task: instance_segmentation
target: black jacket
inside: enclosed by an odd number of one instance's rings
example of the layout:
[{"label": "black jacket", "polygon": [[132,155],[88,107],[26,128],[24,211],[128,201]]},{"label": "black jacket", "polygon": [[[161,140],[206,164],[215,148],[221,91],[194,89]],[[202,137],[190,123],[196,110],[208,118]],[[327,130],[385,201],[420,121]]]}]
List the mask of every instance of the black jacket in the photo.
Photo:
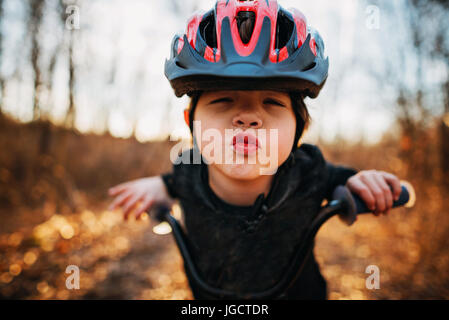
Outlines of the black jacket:
[{"label": "black jacket", "polygon": [[[335,186],[346,183],[348,178],[357,172],[352,169],[333,165],[325,161],[319,149],[314,145],[304,144],[281,165],[275,176],[268,196],[260,195],[253,206],[244,207],[231,205],[218,198],[211,189],[208,182],[207,164],[175,164],[173,173],[162,175],[163,179],[171,196],[179,200],[183,210],[185,227],[196,264],[203,279],[213,286],[236,292],[255,292],[270,288],[279,280],[288,265],[306,227],[318,213],[324,199],[329,199]],[[312,253],[308,258],[302,273],[286,293],[285,299],[327,299],[326,284]],[[208,299],[196,287],[189,274],[187,274],[192,291],[196,299]],[[191,149],[182,154],[182,160],[198,158],[198,151]]]}]

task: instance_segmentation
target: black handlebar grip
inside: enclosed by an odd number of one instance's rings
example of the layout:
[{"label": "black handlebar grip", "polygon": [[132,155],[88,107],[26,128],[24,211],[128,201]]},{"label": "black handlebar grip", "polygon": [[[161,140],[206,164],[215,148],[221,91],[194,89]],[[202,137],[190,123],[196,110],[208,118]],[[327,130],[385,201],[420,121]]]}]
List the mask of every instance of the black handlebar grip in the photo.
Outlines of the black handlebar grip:
[{"label": "black handlebar grip", "polygon": [[[406,205],[411,199],[411,193],[408,188],[404,185],[402,185],[402,190],[400,196],[398,200],[393,202],[393,208],[395,208]],[[356,206],[356,210],[357,214],[362,214],[369,213],[373,212],[369,209],[368,209],[365,203],[358,195],[354,194],[352,194]]]},{"label": "black handlebar grip", "polygon": [[169,215],[171,210],[169,206],[164,204],[160,204],[162,205],[158,205],[153,208],[150,213],[150,217],[159,222],[162,222],[166,221],[166,216],[168,213]]},{"label": "black handlebar grip", "polygon": [[[341,220],[342,220],[348,225],[352,225],[356,220],[358,214],[363,214],[372,212],[367,207],[362,199],[357,195],[350,192],[348,188],[343,186],[340,186],[335,189],[333,196],[333,199],[339,201],[343,207],[341,214],[339,215]],[[402,190],[399,199],[393,203],[393,208],[400,207],[400,206],[413,207],[416,198],[413,186],[409,183],[403,180],[401,183]]]}]

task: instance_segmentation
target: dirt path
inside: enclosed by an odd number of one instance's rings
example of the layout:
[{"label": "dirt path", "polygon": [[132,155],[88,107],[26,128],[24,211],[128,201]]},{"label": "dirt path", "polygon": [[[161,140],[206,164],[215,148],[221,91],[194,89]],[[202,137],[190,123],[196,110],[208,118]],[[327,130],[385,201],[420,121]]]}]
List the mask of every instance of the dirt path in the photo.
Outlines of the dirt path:
[{"label": "dirt path", "polygon": [[[38,218],[26,219],[27,212],[19,214],[24,222],[15,232],[3,232],[0,236],[0,298],[41,299],[191,299],[191,294],[184,275],[179,254],[170,235],[160,236],[151,232],[153,224],[148,221],[132,222],[124,223],[120,213],[104,211],[105,204],[92,209],[68,215],[53,215],[47,219]],[[77,265],[80,270],[80,290],[67,290],[65,283],[68,276],[65,272],[68,265]],[[37,213],[29,211],[29,216]]]},{"label": "dirt path", "polygon": [[[3,224],[0,230],[0,298],[35,299],[193,299],[185,276],[180,255],[171,234],[158,236],[152,232],[153,223],[148,220],[124,222],[121,213],[105,211],[107,204],[103,203],[77,213],[66,215],[46,215],[41,211],[24,211],[17,214],[14,226],[7,223],[10,218],[7,212],[0,212]],[[328,222],[318,234],[315,252],[323,274],[327,280],[329,299],[402,299],[405,287],[395,287],[392,281],[405,266],[415,264],[420,257],[413,253],[415,249],[405,242],[400,244],[389,235],[384,220],[366,216],[349,229],[335,217]],[[381,269],[382,290],[368,290],[365,283],[367,276],[365,270],[368,265],[378,265]],[[66,280],[69,275],[64,272],[69,265],[78,266],[80,271],[80,290],[67,290]],[[20,216],[21,223],[17,222]]]}]

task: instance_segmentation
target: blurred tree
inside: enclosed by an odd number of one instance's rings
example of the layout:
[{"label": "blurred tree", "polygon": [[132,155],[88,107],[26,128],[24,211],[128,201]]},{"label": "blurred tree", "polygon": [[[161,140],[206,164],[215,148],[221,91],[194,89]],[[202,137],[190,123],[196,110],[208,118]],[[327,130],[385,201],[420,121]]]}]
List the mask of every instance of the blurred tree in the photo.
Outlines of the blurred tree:
[{"label": "blurred tree", "polygon": [[[61,51],[62,39],[55,37],[57,40],[57,44],[52,52],[49,53],[51,57],[48,64],[46,71],[46,77],[42,77],[41,81],[43,87],[45,85],[47,92],[51,95],[53,88],[53,79],[55,68],[56,63]],[[39,110],[39,119],[44,120],[41,127],[41,132],[39,142],[39,151],[41,155],[50,153],[49,152],[52,136],[52,128],[49,121],[48,116],[50,114],[43,114],[43,110]],[[61,16],[63,8],[59,0],[56,4],[55,10],[59,12]],[[46,109],[48,113],[51,113],[53,107],[51,102],[47,100]],[[47,10],[52,9],[47,5]],[[41,16],[44,16],[43,12]]]},{"label": "blurred tree", "polygon": [[[0,69],[0,113],[2,113],[4,97],[5,95],[5,80],[2,74]],[[0,26],[0,67],[1,67],[2,60],[3,46],[3,31],[1,23]],[[4,0],[0,0],[0,24],[2,20],[3,22],[3,14],[4,16],[3,8]]]},{"label": "blurred tree", "polygon": [[74,58],[75,35],[76,29],[74,26],[69,27],[67,24],[67,19],[69,18],[69,14],[66,9],[70,6],[75,5],[79,6],[78,2],[76,1],[59,0],[59,5],[62,9],[60,17],[62,22],[65,29],[64,37],[67,39],[66,43],[68,55],[69,90],[68,92],[69,94],[68,98],[69,104],[66,115],[65,120],[65,125],[73,129],[75,125],[75,115],[76,111],[74,89],[75,91],[76,78],[76,74]]},{"label": "blurred tree", "polygon": [[[56,66],[58,59],[68,57],[68,72],[69,78],[68,89],[69,97],[68,95],[69,106],[66,115],[65,124],[69,127],[73,128],[75,111],[74,96],[73,90],[75,82],[74,74],[75,74],[73,59],[73,47],[72,30],[68,30],[66,23],[68,15],[66,11],[68,4],[63,0],[58,0],[54,1],[47,1],[45,10],[43,16],[53,13],[53,9],[57,15],[54,27],[54,39],[56,43],[52,49],[47,49],[45,53],[50,56],[47,66],[42,65],[43,76],[41,78],[42,84],[46,89],[49,95],[53,92],[54,76]],[[42,124],[42,129],[39,149],[41,154],[48,154],[52,136],[51,127],[49,121],[48,114],[44,114],[40,109],[40,119],[45,120]],[[45,108],[50,115],[53,106],[51,101],[47,100]],[[67,55],[63,54],[67,51]],[[44,40],[41,37],[41,42]]]},{"label": "blurred tree", "polygon": [[[442,113],[439,118],[440,128],[440,152],[441,168],[445,177],[441,180],[448,184],[447,179],[449,176],[449,87],[449,24],[449,1],[445,0],[432,0],[428,1],[420,0],[413,0],[411,2],[422,21],[421,22],[430,25],[433,29],[424,28],[419,25],[413,25],[413,32],[415,40],[415,47],[420,51],[425,51],[424,54],[431,57],[429,58],[444,66],[445,79],[441,85],[442,97],[441,101],[442,105]],[[429,40],[429,44],[425,43]]]},{"label": "blurred tree", "polygon": [[31,37],[31,62],[34,75],[34,83],[33,87],[34,91],[33,104],[33,119],[35,120],[39,118],[40,114],[40,95],[42,88],[42,74],[41,69],[39,64],[41,55],[41,44],[39,40],[39,33],[41,25],[43,18],[43,12],[45,4],[45,0],[29,0],[28,3],[28,31]]},{"label": "blurred tree", "polygon": [[447,80],[443,87],[443,91],[445,94],[444,108],[445,112],[440,123],[441,141],[441,154],[440,159],[442,164],[442,168],[445,178],[442,179],[449,188],[449,128],[449,80]]},{"label": "blurred tree", "polygon": [[[428,155],[434,153],[436,145],[431,143],[430,128],[434,127],[435,119],[441,119],[444,107],[445,84],[449,78],[449,65],[447,56],[449,36],[449,8],[448,1],[436,0],[408,0],[403,1],[384,1],[380,3],[383,12],[389,15],[389,25],[384,25],[389,30],[397,30],[393,33],[388,33],[388,37],[384,40],[385,52],[384,56],[385,68],[373,71],[378,79],[382,92],[391,92],[396,98],[397,111],[395,115],[401,131],[401,146],[402,157],[408,165],[409,171],[423,177],[431,177],[437,163]],[[449,158],[446,144],[441,144],[443,159],[440,167],[444,167]],[[446,136],[441,139],[446,142],[449,137]]]},{"label": "blurred tree", "polygon": [[75,109],[76,111],[74,95],[75,83],[75,68],[73,51],[74,47],[74,40],[73,29],[69,33],[68,57],[69,61],[69,105],[68,110],[66,116],[66,125],[72,128],[74,127],[75,115]]},{"label": "blurred tree", "polygon": [[[448,187],[449,185],[449,108],[449,37],[448,33],[449,27],[449,1],[445,0],[431,0],[430,3],[432,3],[436,6],[438,10],[442,10],[446,19],[444,19],[437,30],[435,30],[434,43],[430,52],[433,59],[441,61],[446,64],[446,81],[440,86],[443,94],[443,112],[440,121],[440,136],[441,146],[440,155],[441,167],[445,178],[442,179]],[[426,12],[424,1],[420,0],[414,0],[414,5]],[[427,11],[428,19],[432,18],[431,14]]]},{"label": "blurred tree", "polygon": [[[64,41],[63,32],[61,32],[59,37],[55,37],[57,43],[52,52],[48,52],[50,57],[47,69],[46,85],[47,91],[51,94],[53,91],[54,79],[54,75],[58,59],[61,55]],[[55,29],[63,29],[64,27],[65,13],[63,4],[61,0],[57,0],[54,9],[60,18],[56,22],[61,24],[57,24]],[[47,108],[51,110],[53,106],[53,103],[49,101]],[[56,36],[56,32],[53,34]]]}]

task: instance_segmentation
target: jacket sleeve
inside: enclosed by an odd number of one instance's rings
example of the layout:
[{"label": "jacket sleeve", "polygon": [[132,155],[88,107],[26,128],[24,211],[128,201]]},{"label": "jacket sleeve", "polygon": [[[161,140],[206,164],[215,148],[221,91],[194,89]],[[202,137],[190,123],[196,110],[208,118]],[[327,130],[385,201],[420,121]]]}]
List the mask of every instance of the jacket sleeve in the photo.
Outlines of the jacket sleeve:
[{"label": "jacket sleeve", "polygon": [[174,174],[172,173],[164,173],[166,174],[162,174],[161,177],[166,187],[167,191],[171,198],[176,199],[174,198],[178,198],[178,194],[177,196],[174,180]]},{"label": "jacket sleeve", "polygon": [[326,185],[327,186],[326,190],[325,199],[330,200],[333,192],[336,187],[340,185],[345,185],[348,179],[352,176],[358,173],[358,171],[352,168],[343,166],[339,166],[326,162],[326,169],[328,173],[328,179]]}]

